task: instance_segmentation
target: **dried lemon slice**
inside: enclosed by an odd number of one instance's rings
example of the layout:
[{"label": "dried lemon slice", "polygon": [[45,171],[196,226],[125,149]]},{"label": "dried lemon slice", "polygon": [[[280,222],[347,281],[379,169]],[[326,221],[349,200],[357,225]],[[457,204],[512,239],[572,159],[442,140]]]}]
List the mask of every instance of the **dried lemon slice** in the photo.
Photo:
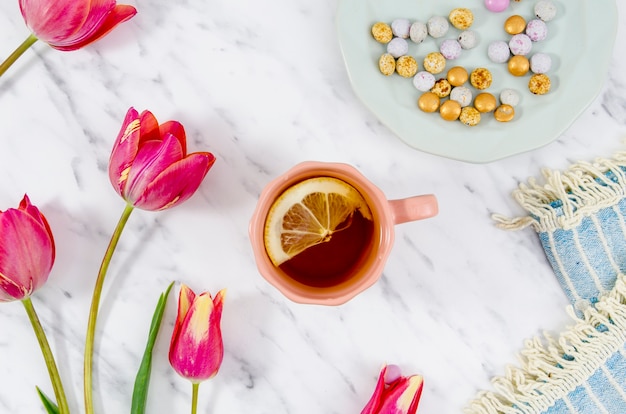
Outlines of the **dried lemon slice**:
[{"label": "dried lemon slice", "polygon": [[372,220],[372,214],[363,197],[354,187],[344,181],[330,177],[316,177],[305,180],[294,185],[283,192],[271,206],[265,223],[264,234],[264,244],[269,257],[276,267],[310,247],[331,240],[333,233],[343,229],[348,226],[338,227],[348,220],[358,210],[365,219]]}]

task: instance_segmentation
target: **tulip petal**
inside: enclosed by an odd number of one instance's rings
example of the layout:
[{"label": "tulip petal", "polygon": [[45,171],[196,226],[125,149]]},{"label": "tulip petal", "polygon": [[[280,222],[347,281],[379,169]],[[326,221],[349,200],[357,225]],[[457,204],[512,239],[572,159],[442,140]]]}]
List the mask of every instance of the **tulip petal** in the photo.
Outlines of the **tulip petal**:
[{"label": "tulip petal", "polygon": [[384,379],[387,368],[385,364],[380,372],[374,392],[372,396],[360,414],[377,414],[379,408],[382,404],[383,395],[385,388],[385,384]]},{"label": "tulip petal", "polygon": [[182,148],[183,156],[185,156],[187,152],[186,143],[186,134],[183,125],[176,121],[168,121],[161,125],[159,129],[159,133],[161,137],[166,137],[169,133],[178,139]]},{"label": "tulip petal", "polygon": [[190,288],[182,283],[179,294],[178,307],[177,318],[175,322],[174,329],[171,340],[170,345],[170,350],[176,346],[176,342],[179,336],[180,329],[181,329],[185,318],[196,296],[194,292]]},{"label": "tulip petal", "polygon": [[54,43],[62,41],[77,31],[84,23],[89,13],[89,1],[62,0],[52,1],[30,0],[20,0],[19,3],[21,13],[27,25],[36,36],[47,43]]},{"label": "tulip petal", "polygon": [[140,129],[139,114],[132,106],[127,112],[121,128],[115,141],[109,161],[109,177],[110,181],[117,193],[123,197],[129,170],[136,155],[138,150],[140,135]]},{"label": "tulip petal", "polygon": [[191,154],[185,158],[169,166],[146,187],[142,195],[133,202],[135,206],[142,209],[152,211],[160,210],[170,208],[183,202],[192,196],[199,187],[202,181],[215,161],[214,155],[208,152],[199,152]]},{"label": "tulip petal", "polygon": [[140,122],[140,140],[137,144],[140,146],[147,141],[161,141],[163,136],[160,132],[160,128],[157,120],[155,116],[149,111],[146,110],[141,113],[139,120]]},{"label": "tulip petal", "polygon": [[409,377],[402,377],[390,385],[385,394],[384,401],[378,412],[380,414],[415,414],[417,410],[418,404],[421,396],[423,385],[423,379],[420,375],[416,375]]},{"label": "tulip petal", "polygon": [[124,190],[124,194],[126,199],[134,204],[145,192],[147,188],[163,171],[183,158],[182,149],[178,140],[169,134],[163,141],[151,141],[145,142],[141,145],[129,171],[127,183]]}]

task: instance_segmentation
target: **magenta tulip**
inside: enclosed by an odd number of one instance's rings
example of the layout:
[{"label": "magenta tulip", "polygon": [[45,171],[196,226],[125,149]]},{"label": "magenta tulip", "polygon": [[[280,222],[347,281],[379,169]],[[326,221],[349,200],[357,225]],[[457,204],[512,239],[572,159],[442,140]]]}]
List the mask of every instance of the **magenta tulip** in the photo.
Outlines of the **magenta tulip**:
[{"label": "magenta tulip", "polygon": [[215,161],[215,157],[209,152],[186,153],[186,137],[183,125],[173,120],[160,125],[151,112],[145,111],[140,114],[133,108],[129,108],[125,120],[114,146],[109,163],[109,177],[116,191],[131,205],[138,208],[152,211],[165,209],[178,205],[192,196]]},{"label": "magenta tulip", "polygon": [[99,39],[104,36],[120,23],[132,18],[136,13],[136,9],[128,5],[117,5],[115,0],[19,0],[19,4],[22,15],[28,27],[37,38],[47,43],[52,47],[59,50],[68,51],[79,49]]},{"label": "magenta tulip", "polygon": [[25,195],[17,209],[12,208],[0,213],[0,303],[28,298],[32,293],[44,284],[47,280],[55,259],[55,245],[50,228],[45,218],[35,206],[31,204],[29,198]]},{"label": "magenta tulip", "polygon": [[216,375],[222,362],[224,351],[220,325],[224,298],[226,293],[225,289],[219,291],[213,299],[208,291],[197,296],[187,285],[182,285],[179,296],[178,313],[170,345],[169,356],[170,364],[178,374],[194,383],[198,383],[211,378]]},{"label": "magenta tulip", "polygon": [[398,367],[393,365],[383,367],[380,373],[374,393],[366,406],[360,414],[416,414],[423,387],[423,377],[419,375],[415,375],[407,377],[401,376]]}]

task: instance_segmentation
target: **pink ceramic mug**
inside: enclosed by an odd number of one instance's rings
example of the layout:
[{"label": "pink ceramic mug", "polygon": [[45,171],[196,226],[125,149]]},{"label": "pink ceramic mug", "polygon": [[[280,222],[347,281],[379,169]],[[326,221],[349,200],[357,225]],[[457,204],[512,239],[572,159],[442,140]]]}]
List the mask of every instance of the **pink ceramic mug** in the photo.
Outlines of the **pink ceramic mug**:
[{"label": "pink ceramic mug", "polygon": [[[381,275],[394,241],[394,225],[402,223],[429,218],[438,214],[437,198],[433,195],[422,195],[396,200],[388,200],[379,188],[378,188],[353,167],[347,164],[319,162],[302,162],[268,184],[262,192],[249,226],[249,233],[257,266],[262,276],[288,298],[295,302],[313,304],[338,305],[346,302],[375,283]],[[308,285],[296,280],[272,263],[265,249],[264,236],[265,223],[268,212],[276,199],[289,187],[304,180],[315,177],[334,177],[348,183],[360,192],[371,210],[373,221],[373,235],[348,276],[334,285],[321,287]]]}]

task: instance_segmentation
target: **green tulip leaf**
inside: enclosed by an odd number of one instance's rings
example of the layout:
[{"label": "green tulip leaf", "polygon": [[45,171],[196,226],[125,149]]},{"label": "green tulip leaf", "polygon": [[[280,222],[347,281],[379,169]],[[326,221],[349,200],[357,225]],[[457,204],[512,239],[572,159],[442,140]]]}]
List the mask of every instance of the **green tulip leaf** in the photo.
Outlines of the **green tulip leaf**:
[{"label": "green tulip leaf", "polygon": [[47,413],[50,414],[58,414],[60,413],[59,409],[55,403],[38,387],[36,387],[37,392]]},{"label": "green tulip leaf", "polygon": [[168,295],[174,283],[173,281],[167,288],[165,292],[161,294],[154,312],[151,324],[147,342],[143,357],[138,371],[136,376],[133,393],[132,400],[131,414],[144,414],[145,410],[149,385],[152,362],[152,354],[153,350],[162,320]]}]

